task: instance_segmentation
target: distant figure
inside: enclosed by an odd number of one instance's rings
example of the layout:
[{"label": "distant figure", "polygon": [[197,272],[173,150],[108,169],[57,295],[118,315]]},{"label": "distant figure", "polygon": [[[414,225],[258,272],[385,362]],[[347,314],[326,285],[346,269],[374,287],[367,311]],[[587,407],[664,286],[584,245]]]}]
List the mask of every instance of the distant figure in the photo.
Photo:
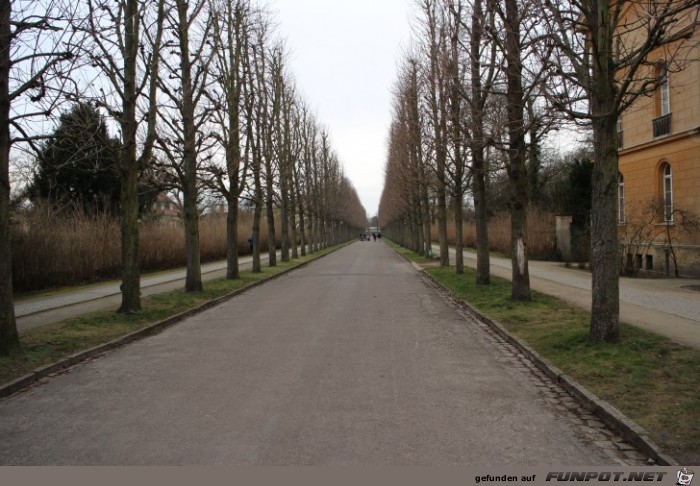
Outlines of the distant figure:
[{"label": "distant figure", "polygon": [[251,235],[248,239],[249,249],[249,253],[251,254],[253,253],[254,243],[255,240],[253,235]]},{"label": "distant figure", "polygon": [[377,237],[377,234],[373,232],[372,235],[374,241],[376,241]]},{"label": "distant figure", "polygon": [[381,232],[378,232],[377,234],[377,238],[381,240]]}]

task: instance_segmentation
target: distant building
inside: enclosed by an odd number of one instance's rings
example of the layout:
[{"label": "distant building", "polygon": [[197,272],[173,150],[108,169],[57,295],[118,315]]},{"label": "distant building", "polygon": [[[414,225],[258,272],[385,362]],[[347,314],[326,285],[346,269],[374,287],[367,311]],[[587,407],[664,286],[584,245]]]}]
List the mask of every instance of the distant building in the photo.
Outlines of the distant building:
[{"label": "distant building", "polygon": [[166,193],[162,192],[158,194],[155,202],[152,207],[152,213],[154,217],[167,220],[179,220],[181,214],[180,205],[170,196]]}]

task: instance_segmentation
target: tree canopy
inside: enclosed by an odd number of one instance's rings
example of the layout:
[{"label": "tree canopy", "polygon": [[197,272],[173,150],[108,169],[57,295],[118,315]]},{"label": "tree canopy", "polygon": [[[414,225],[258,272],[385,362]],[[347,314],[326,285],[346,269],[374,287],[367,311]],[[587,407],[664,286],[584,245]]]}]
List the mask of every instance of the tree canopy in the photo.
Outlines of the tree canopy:
[{"label": "tree canopy", "polygon": [[37,162],[33,180],[27,191],[30,201],[47,200],[56,205],[75,205],[87,213],[105,211],[116,213],[119,206],[120,182],[116,164],[118,153],[118,140],[111,137],[103,116],[94,107],[87,103],[80,103],[60,116],[59,123],[55,131],[46,141],[37,157]]}]

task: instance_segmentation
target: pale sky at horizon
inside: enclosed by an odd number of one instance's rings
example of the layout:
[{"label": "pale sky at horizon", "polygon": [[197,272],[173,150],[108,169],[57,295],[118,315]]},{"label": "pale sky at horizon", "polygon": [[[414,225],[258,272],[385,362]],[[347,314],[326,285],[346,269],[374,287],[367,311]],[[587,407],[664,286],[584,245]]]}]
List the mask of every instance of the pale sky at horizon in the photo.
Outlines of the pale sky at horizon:
[{"label": "pale sky at horizon", "polygon": [[270,0],[269,7],[277,20],[277,33],[284,40],[290,53],[288,64],[300,92],[317,116],[317,122],[328,129],[332,143],[347,176],[352,182],[369,217],[376,215],[383,186],[387,147],[386,142],[392,115],[392,91],[397,75],[397,66],[403,51],[410,44],[413,0]]}]

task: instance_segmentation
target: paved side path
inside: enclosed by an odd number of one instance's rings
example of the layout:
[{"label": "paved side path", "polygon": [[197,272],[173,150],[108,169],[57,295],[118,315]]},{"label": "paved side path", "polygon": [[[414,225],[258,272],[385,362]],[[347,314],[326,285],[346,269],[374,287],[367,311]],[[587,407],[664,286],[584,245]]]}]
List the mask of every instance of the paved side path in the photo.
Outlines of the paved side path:
[{"label": "paved side path", "polygon": [[[79,286],[53,295],[28,297],[15,302],[15,312],[18,330],[20,334],[30,329],[62,320],[96,311],[108,309],[117,309],[121,302],[120,281],[112,281],[93,285]],[[186,272],[184,268],[172,270],[142,276],[141,283],[141,290],[142,296],[168,292],[177,289],[183,288]],[[227,264],[224,260],[202,264],[202,282],[225,277]],[[243,270],[252,268],[252,257],[240,257],[239,262],[239,268]],[[267,261],[267,256],[263,255],[263,261]],[[282,257],[279,250],[278,258]]]},{"label": "paved side path", "polygon": [[189,464],[298,465],[359,464],[569,465],[642,464],[645,460],[533,371],[530,365],[475,321],[467,318],[386,245],[358,242],[285,276],[254,289],[162,332],[79,366],[32,389],[0,401],[0,464],[153,465]]},{"label": "paved side path", "polygon": [[[700,279],[685,279],[667,278],[663,279],[629,278],[622,277],[620,281],[620,316],[622,321],[668,337],[687,346],[700,349],[700,291],[684,288],[688,286],[700,286]],[[588,310],[591,306],[591,273],[575,269],[568,269],[558,262],[529,261],[531,287],[535,290],[555,296]],[[510,259],[491,256],[490,261],[492,275],[508,279],[512,279],[512,268]],[[472,252],[464,252],[464,264],[476,268],[476,254]],[[454,263],[455,253],[452,247],[450,253],[451,263]],[[434,252],[439,255],[439,246],[434,246]]]}]

